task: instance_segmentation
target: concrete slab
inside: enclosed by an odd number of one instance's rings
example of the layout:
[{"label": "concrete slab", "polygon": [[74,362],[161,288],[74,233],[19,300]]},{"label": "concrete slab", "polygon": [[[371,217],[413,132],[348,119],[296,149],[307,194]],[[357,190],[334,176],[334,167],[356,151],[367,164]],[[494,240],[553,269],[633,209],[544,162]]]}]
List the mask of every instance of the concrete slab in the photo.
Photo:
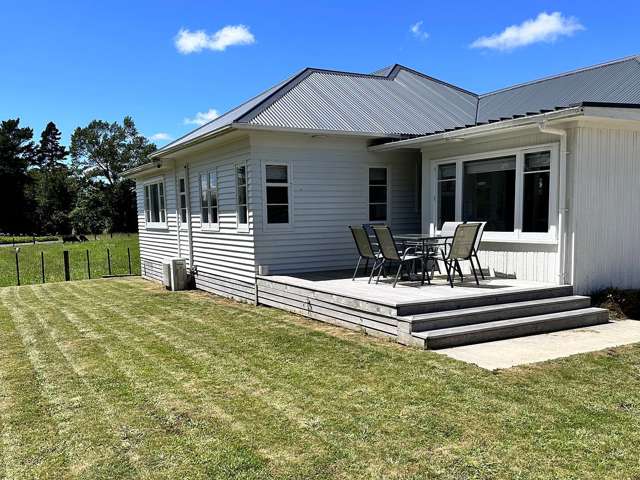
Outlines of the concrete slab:
[{"label": "concrete slab", "polygon": [[640,321],[630,320],[623,320],[600,325],[531,336],[437,350],[434,352],[462,361],[475,364],[484,369],[493,370],[534,363],[566,357],[577,354],[601,350],[617,346],[640,342]]}]

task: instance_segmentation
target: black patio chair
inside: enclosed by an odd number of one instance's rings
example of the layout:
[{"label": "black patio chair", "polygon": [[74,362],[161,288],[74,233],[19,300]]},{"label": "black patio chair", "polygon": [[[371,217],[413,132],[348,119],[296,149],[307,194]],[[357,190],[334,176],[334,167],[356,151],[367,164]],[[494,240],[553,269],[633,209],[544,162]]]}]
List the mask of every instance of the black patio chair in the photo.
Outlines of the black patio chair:
[{"label": "black patio chair", "polygon": [[442,259],[445,265],[448,280],[452,289],[454,286],[453,282],[457,271],[460,277],[461,284],[464,280],[459,261],[468,260],[477,285],[479,286],[479,282],[477,274],[472,258],[474,254],[476,240],[481,224],[479,223],[465,223],[457,226],[455,232],[452,242],[446,255],[442,252]]},{"label": "black patio chair", "polygon": [[[425,276],[425,267],[423,255],[416,255],[418,246],[409,246],[400,252],[389,227],[384,225],[373,225],[372,227],[379,246],[381,258],[375,263],[371,275],[370,282],[377,268],[378,274],[376,280],[377,285],[383,268],[389,263],[398,263],[399,265],[393,283],[393,288],[395,288],[403,268],[408,264],[420,260],[422,265],[422,281],[424,284]],[[427,278],[430,284],[430,279]]]},{"label": "black patio chair", "polygon": [[364,271],[366,276],[369,260],[373,260],[375,266],[376,261],[380,258],[380,255],[375,252],[371,243],[369,235],[364,227],[365,226],[348,226],[353,236],[359,256],[352,278],[353,282],[357,275],[362,259],[366,259]]}]

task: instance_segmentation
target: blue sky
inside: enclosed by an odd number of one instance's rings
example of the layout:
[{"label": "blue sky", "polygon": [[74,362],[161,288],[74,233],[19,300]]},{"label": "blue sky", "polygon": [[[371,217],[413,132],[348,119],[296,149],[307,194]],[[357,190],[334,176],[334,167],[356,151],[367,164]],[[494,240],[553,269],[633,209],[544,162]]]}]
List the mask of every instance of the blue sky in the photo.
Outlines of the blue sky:
[{"label": "blue sky", "polygon": [[38,134],[50,119],[62,129],[66,142],[75,127],[85,125],[94,118],[115,121],[131,114],[142,134],[176,138],[194,128],[199,113],[223,112],[307,66],[368,73],[392,63],[400,63],[480,94],[519,82],[609,60],[640,53],[637,19],[640,15],[640,2],[509,1],[457,2],[363,2],[171,1],[110,1],[102,2],[5,0],[0,18],[0,57],[2,61],[0,119],[18,117]]}]

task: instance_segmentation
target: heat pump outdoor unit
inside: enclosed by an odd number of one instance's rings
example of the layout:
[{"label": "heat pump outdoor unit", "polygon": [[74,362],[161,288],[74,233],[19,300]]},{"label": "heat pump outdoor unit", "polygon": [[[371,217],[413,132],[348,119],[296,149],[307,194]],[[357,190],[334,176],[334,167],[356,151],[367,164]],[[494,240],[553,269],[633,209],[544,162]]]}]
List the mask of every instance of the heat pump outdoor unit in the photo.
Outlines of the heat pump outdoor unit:
[{"label": "heat pump outdoor unit", "polygon": [[188,280],[188,273],[185,259],[177,258],[164,259],[162,264],[163,278],[163,283],[166,288],[173,291],[184,290],[187,288]]}]

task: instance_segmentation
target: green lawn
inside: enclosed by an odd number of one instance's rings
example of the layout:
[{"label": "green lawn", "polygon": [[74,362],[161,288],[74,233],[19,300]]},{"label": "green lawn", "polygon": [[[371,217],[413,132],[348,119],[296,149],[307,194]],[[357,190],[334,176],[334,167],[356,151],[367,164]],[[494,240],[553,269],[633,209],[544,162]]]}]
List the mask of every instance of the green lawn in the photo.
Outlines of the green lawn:
[{"label": "green lawn", "polygon": [[523,478],[628,479],[640,477],[640,347],[634,346],[493,373],[432,353],[406,348],[270,309],[234,303],[197,292],[172,293],[135,277],[0,288],[0,471],[8,478],[264,478],[322,479],[327,478]]},{"label": "green lawn", "polygon": [[[112,274],[128,274],[128,264],[127,247],[131,254],[132,273],[140,275],[140,267],[138,238],[137,234],[114,234],[113,237],[106,235],[99,235],[97,240],[90,236],[90,241],[83,243],[64,243],[29,244],[19,245],[20,280],[22,285],[42,283],[41,252],[44,252],[45,272],[45,282],[56,282],[64,280],[63,259],[63,250],[69,250],[71,280],[75,280],[88,278],[86,253],[89,249],[89,265],[91,277],[95,278],[108,274],[107,247],[110,251]],[[15,253],[15,248],[8,246],[0,246],[0,287],[17,285]]]}]

